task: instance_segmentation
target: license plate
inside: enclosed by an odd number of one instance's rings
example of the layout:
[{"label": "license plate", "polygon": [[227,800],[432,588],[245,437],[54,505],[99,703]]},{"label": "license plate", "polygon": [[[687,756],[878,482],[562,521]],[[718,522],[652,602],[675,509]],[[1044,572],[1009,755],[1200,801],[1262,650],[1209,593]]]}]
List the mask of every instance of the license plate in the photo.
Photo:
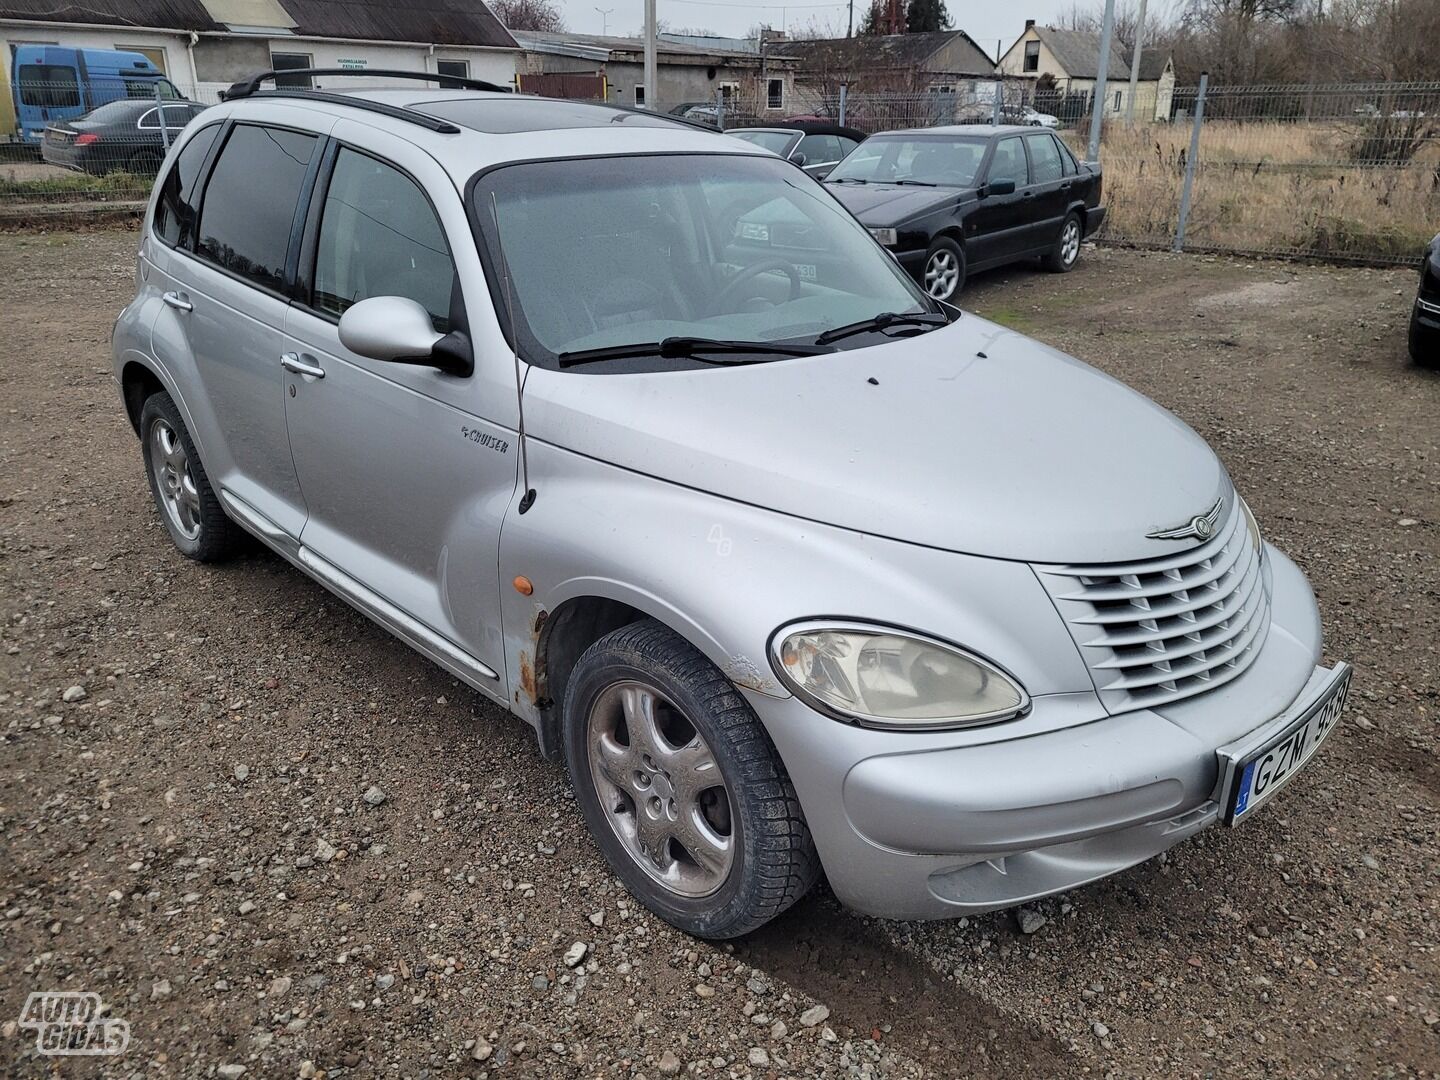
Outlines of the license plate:
[{"label": "license plate", "polygon": [[817,281],[817,267],[813,264],[797,264],[795,266],[799,277],[803,280],[813,282]]},{"label": "license plate", "polygon": [[1316,697],[1289,723],[1258,747],[1231,758],[1226,821],[1233,826],[1247,819],[1301,770],[1337,726],[1350,681],[1351,669],[1343,664],[1338,665],[1330,680]]}]

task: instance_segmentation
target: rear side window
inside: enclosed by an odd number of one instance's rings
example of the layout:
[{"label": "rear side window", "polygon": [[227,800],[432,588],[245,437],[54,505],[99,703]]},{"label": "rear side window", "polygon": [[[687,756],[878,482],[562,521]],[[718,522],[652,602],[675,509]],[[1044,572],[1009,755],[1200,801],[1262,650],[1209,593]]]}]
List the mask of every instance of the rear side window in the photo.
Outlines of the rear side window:
[{"label": "rear side window", "polygon": [[197,252],[204,258],[229,271],[268,288],[279,289],[283,282],[289,240],[298,197],[318,141],[315,135],[249,124],[235,126],[223,147],[208,181],[200,219]]},{"label": "rear side window", "polygon": [[1064,142],[1057,138],[1056,142],[1061,154],[1063,174],[1067,176],[1077,175],[1078,169],[1074,156]]},{"label": "rear side window", "polygon": [[182,150],[163,183],[154,214],[153,230],[160,239],[173,246],[187,246],[193,234],[195,184],[204,161],[220,129],[220,125],[212,124],[198,131]]},{"label": "rear side window", "polygon": [[801,141],[798,148],[805,157],[807,165],[813,165],[839,162],[841,155],[836,138],[832,135],[816,135],[806,135]]},{"label": "rear side window", "polygon": [[1052,136],[1047,133],[1025,136],[1030,156],[1030,163],[1034,183],[1041,184],[1058,181],[1062,175],[1062,163],[1058,148]]},{"label": "rear side window", "polygon": [[325,199],[318,237],[315,273],[314,307],[338,316],[354,303],[374,296],[399,296],[415,300],[427,310],[438,333],[449,332],[449,307],[456,273],[442,228],[428,199],[407,175],[375,159],[343,147],[338,153]]},{"label": "rear side window", "polygon": [[22,104],[28,106],[46,108],[65,108],[78,107],[81,103],[79,87],[75,69],[63,65],[27,64],[19,66],[17,74]]}]

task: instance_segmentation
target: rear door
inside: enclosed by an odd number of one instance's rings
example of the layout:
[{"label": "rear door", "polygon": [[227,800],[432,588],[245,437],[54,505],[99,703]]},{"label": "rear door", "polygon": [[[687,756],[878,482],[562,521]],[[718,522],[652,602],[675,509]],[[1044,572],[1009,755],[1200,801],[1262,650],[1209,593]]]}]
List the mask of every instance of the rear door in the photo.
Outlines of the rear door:
[{"label": "rear door", "polygon": [[484,281],[461,196],[441,166],[398,137],[343,119],[333,130],[335,145],[318,182],[299,268],[304,293],[290,313],[284,349],[303,370],[285,374],[289,444],[310,514],[301,537],[304,558],[324,578],[332,566],[414,622],[379,614],[429,655],[484,691],[503,697],[504,654],[496,573],[501,522],[517,483],[518,445],[511,414],[515,393],[498,394],[478,376],[460,377],[422,366],[380,361],[354,354],[339,341],[339,318],[352,304],[374,296],[402,296],[425,306],[437,331],[468,330],[470,311],[489,313],[489,294],[462,295],[457,265],[470,281]]},{"label": "rear door", "polygon": [[18,50],[17,57],[23,59],[16,67],[16,102],[22,137],[25,141],[39,143],[47,123],[80,115],[85,110],[75,50],[51,47]]},{"label": "rear door", "polygon": [[1054,138],[1048,131],[1024,135],[1029,162],[1031,183],[1029,193],[1031,224],[1029,245],[1033,248],[1043,248],[1055,243],[1068,208],[1069,194],[1073,181],[1064,175],[1064,164],[1060,150]]},{"label": "rear door", "polygon": [[967,219],[965,231],[967,259],[970,269],[999,264],[1018,257],[1028,249],[1031,224],[1026,194],[1029,186],[1028,164],[1021,136],[1015,135],[997,139],[987,168],[985,188],[1000,180],[1014,181],[1015,191],[1008,194],[984,194]]},{"label": "rear door", "polygon": [[202,182],[197,221],[183,244],[155,246],[163,303],[152,332],[156,356],[175,374],[190,411],[187,417],[207,470],[230,511],[279,542],[299,537],[306,513],[287,436],[281,359],[284,325],[290,302],[284,287],[292,253],[297,253],[305,194],[319,165],[324,134],[278,123],[295,112],[274,106],[249,112],[245,121],[226,125],[221,145]]}]

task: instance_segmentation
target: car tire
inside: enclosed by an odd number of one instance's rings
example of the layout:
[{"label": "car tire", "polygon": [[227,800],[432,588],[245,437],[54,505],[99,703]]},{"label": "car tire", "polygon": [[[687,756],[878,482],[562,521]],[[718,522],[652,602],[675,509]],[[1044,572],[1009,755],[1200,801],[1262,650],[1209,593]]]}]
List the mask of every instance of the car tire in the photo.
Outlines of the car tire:
[{"label": "car tire", "polygon": [[171,396],[162,391],[148,397],[141,408],[140,427],[142,451],[147,478],[159,515],[177,549],[187,557],[203,563],[224,560],[245,545],[247,536],[225,513],[211,485],[192,440]]},{"label": "car tire", "polygon": [[760,720],[732,683],[691,644],[656,620],[640,620],[607,634],[584,652],[568,680],[564,705],[564,750],[572,785],[589,830],[614,873],[641,902],[666,922],[699,938],[728,939],[750,932],[786,910],[806,893],[819,874],[818,858],[789,776]]},{"label": "car tire", "polygon": [[1078,214],[1072,211],[1064,219],[1052,249],[1044,258],[1045,268],[1051,272],[1066,273],[1073,269],[1078,261],[1083,234],[1083,225]]},{"label": "car tire", "polygon": [[1408,335],[1408,348],[1411,359],[1417,366],[1433,369],[1440,368],[1440,334],[1431,332],[1421,324],[1418,313],[1412,310]]},{"label": "car tire", "polygon": [[934,299],[951,303],[964,288],[967,267],[964,251],[954,239],[943,236],[935,239],[928,248],[920,275],[920,285]]}]

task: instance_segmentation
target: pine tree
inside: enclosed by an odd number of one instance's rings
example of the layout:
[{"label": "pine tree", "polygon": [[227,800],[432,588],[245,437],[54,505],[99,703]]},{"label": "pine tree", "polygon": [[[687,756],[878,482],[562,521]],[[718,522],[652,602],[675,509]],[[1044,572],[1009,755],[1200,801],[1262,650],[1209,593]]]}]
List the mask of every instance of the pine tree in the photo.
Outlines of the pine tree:
[{"label": "pine tree", "polygon": [[930,32],[950,29],[951,19],[944,0],[909,0],[906,10],[906,32],[911,33]]}]

